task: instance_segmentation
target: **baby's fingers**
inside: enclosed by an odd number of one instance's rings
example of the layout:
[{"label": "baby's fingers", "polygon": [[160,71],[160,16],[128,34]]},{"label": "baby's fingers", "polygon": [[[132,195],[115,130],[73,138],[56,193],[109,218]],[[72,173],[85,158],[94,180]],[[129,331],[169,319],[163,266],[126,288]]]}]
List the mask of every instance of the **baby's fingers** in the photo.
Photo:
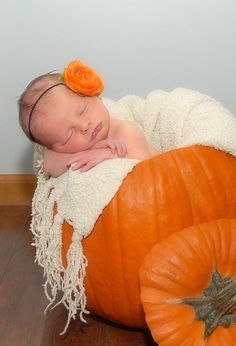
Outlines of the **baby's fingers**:
[{"label": "baby's fingers", "polygon": [[116,154],[117,152],[117,145],[115,141],[111,141],[110,143],[109,141],[109,147],[112,153],[112,154]]},{"label": "baby's fingers", "polygon": [[110,151],[111,149],[112,154],[117,154],[119,156],[123,156],[123,152],[124,150],[123,145],[124,144],[119,141],[116,140],[110,141],[109,145]]},{"label": "baby's fingers", "polygon": [[78,157],[76,158],[70,158],[67,162],[67,166],[69,167],[78,162],[79,162],[79,158]]},{"label": "baby's fingers", "polygon": [[72,169],[70,170],[74,171],[80,169],[82,166],[83,165],[79,162],[76,162],[68,166]]},{"label": "baby's fingers", "polygon": [[124,143],[120,142],[119,141],[117,148],[117,152],[118,156],[123,157],[126,155],[127,151],[126,145]]},{"label": "baby's fingers", "polygon": [[87,162],[80,170],[81,173],[82,171],[82,173],[87,171],[96,166],[97,162],[95,161],[89,161],[91,162]]},{"label": "baby's fingers", "polygon": [[84,166],[86,163],[87,165],[88,159],[86,158],[80,158],[82,159],[75,161],[77,162],[73,162],[70,166],[71,170],[77,170]]}]

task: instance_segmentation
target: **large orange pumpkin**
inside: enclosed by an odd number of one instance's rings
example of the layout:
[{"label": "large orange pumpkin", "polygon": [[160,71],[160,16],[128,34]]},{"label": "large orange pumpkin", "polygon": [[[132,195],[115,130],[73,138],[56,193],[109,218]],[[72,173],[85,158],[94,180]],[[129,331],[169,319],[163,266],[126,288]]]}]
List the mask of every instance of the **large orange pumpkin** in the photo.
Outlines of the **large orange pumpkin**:
[{"label": "large orange pumpkin", "polygon": [[[236,159],[230,155],[215,149],[201,146],[193,146],[191,147],[178,149],[139,163],[126,178],[119,190],[99,218],[91,235],[83,241],[84,251],[89,263],[85,285],[89,309],[101,316],[116,322],[131,326],[142,327],[146,326],[145,317],[140,297],[139,269],[145,256],[153,246],[170,235],[187,227],[207,221],[223,218],[236,218]],[[63,227],[63,243],[62,256],[64,265],[66,266],[66,255],[74,228],[65,223]]]},{"label": "large orange pumpkin", "polygon": [[167,238],[155,246],[146,257],[140,271],[141,291],[141,297],[146,314],[146,320],[154,338],[162,346],[188,346],[192,345],[199,346],[232,346],[236,344],[236,220],[222,219],[190,227]]}]

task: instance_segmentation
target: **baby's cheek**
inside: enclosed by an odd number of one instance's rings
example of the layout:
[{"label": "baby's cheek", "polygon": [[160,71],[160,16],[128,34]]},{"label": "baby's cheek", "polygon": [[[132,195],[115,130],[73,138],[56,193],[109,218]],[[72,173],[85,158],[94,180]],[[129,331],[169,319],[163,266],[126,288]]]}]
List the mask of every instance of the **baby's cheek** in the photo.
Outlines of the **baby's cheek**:
[{"label": "baby's cheek", "polygon": [[74,152],[78,152],[89,149],[94,144],[91,140],[91,136],[88,134],[84,135],[78,134],[74,140],[70,143],[70,147],[68,148],[69,152],[74,153]]}]

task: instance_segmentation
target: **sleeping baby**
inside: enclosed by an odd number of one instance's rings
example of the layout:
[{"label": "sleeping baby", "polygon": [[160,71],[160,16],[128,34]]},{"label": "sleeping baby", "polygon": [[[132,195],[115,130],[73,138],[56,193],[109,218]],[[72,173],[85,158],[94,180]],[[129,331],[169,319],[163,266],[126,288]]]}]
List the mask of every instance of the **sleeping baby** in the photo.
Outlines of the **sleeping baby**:
[{"label": "sleeping baby", "polygon": [[72,61],[64,71],[63,75],[55,73],[47,74],[38,77],[30,83],[19,99],[19,118],[21,126],[28,138],[45,147],[44,164],[44,169],[50,176],[57,177],[64,173],[70,166],[73,171],[79,169],[83,173],[105,160],[121,157],[145,160],[158,154],[157,150],[147,141],[141,129],[133,122],[112,118],[99,95],[103,90],[103,84],[100,78],[93,70],[77,61]]}]

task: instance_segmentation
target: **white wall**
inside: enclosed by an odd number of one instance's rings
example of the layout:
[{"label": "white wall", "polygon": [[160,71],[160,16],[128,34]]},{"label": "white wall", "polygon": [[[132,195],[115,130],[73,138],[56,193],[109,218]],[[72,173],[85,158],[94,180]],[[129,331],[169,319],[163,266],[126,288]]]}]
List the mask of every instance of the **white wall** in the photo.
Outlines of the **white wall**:
[{"label": "white wall", "polygon": [[121,0],[40,0],[0,0],[0,40],[1,44],[0,65],[0,88],[1,116],[0,139],[1,137],[0,155],[1,161],[0,174],[32,172],[32,144],[25,138],[18,125],[16,99],[30,80],[40,74],[53,70],[61,71],[70,60],[79,59],[96,69],[106,82],[105,96],[115,99],[130,93],[144,96],[154,88],[169,90],[180,86],[196,89],[215,97],[236,114],[235,82],[236,78],[235,66],[236,58],[235,38],[236,28],[236,2],[232,0]]}]

